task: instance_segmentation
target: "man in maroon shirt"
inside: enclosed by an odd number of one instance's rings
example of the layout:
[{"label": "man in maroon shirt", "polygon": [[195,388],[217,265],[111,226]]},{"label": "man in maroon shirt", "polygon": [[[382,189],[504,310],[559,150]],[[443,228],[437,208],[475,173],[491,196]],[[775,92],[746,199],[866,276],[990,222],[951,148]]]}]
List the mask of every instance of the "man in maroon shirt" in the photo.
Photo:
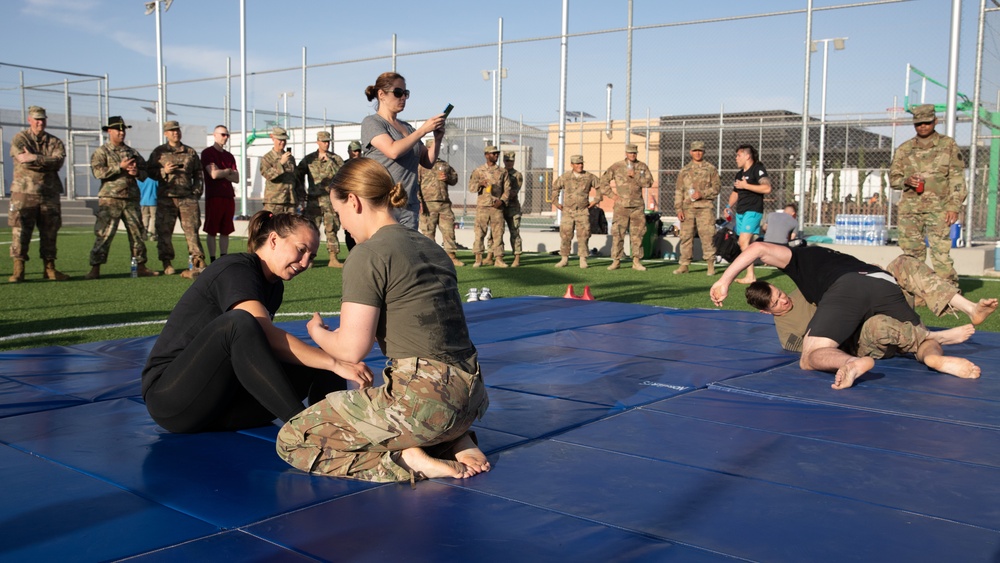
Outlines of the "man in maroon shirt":
[{"label": "man in maroon shirt", "polygon": [[228,129],[221,124],[214,128],[214,144],[201,152],[201,160],[204,170],[206,207],[206,214],[204,228],[210,261],[216,260],[216,235],[219,235],[219,250],[222,257],[228,252],[229,235],[235,231],[233,220],[235,213],[235,194],[233,183],[239,182],[239,174],[234,156],[224,148],[229,139]]}]

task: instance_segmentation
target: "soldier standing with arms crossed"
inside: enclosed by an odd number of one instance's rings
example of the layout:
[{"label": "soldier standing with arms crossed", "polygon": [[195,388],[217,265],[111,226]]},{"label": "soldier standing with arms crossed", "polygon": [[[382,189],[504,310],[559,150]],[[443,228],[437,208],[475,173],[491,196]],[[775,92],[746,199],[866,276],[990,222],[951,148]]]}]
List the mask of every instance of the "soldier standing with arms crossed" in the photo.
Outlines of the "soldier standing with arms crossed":
[{"label": "soldier standing with arms crossed", "polygon": [[922,261],[926,259],[925,237],[930,248],[931,262],[935,273],[958,287],[958,278],[950,253],[950,228],[958,219],[958,214],[967,195],[964,179],[964,165],[961,153],[954,140],[935,131],[937,121],[933,104],[925,104],[912,108],[915,137],[903,143],[896,151],[890,169],[890,188],[903,191],[899,205],[899,245],[903,253]]},{"label": "soldier standing with arms crossed", "polygon": [[273,148],[261,158],[259,166],[260,173],[265,179],[265,187],[263,201],[263,208],[274,213],[296,213],[296,205],[304,205],[305,201],[304,193],[300,190],[295,172],[296,164],[294,157],[286,147],[288,136],[284,128],[275,126],[269,135],[273,143]]},{"label": "soldier standing with arms crossed", "polygon": [[235,192],[233,184],[240,181],[239,173],[234,155],[224,148],[230,137],[228,129],[223,125],[217,125],[213,132],[214,144],[201,152],[201,159],[205,175],[205,223],[206,241],[211,262],[216,259],[216,235],[218,235],[220,256],[225,256],[228,252],[229,235],[235,231],[233,219],[235,212]]},{"label": "soldier standing with arms crossed", "polygon": [[[565,173],[553,183],[553,200],[557,208],[562,211],[560,226],[560,261],[554,266],[558,268],[567,266],[574,230],[577,236],[580,269],[587,269],[587,255],[589,251],[590,224],[589,209],[599,203],[601,194],[599,180],[594,174],[584,171],[584,160],[582,155],[573,155],[570,159],[572,170]],[[590,195],[592,188],[596,193],[596,198],[592,200]],[[558,202],[562,191],[562,203]]]},{"label": "soldier standing with arms crossed", "polygon": [[677,274],[688,273],[693,253],[693,240],[696,227],[702,244],[703,256],[707,263],[707,275],[711,276],[715,274],[715,249],[713,243],[714,232],[713,201],[718,195],[721,188],[720,176],[715,166],[704,160],[704,143],[700,141],[693,141],[690,146],[691,160],[681,169],[676,180],[675,199],[675,208],[681,225],[680,242],[680,266],[672,273]]},{"label": "soldier standing with arms crossed", "polygon": [[[465,265],[456,257],[457,247],[455,239],[455,218],[447,188],[458,183],[458,174],[449,163],[438,157],[431,169],[420,167],[419,172],[420,188],[419,193],[422,206],[420,221],[421,233],[435,241],[435,232],[440,226],[443,242],[443,246],[448,256],[456,267]],[[429,147],[433,145],[434,140],[427,140],[425,144]]]},{"label": "soldier standing with arms crossed", "polygon": [[296,168],[299,183],[303,184],[308,180],[307,202],[302,215],[314,223],[319,228],[321,220],[324,225],[328,251],[330,257],[328,267],[341,268],[342,264],[338,257],[340,247],[338,237],[340,222],[332,207],[329,196],[330,184],[344,162],[342,158],[329,150],[332,135],[327,131],[321,131],[316,134],[318,150],[306,155]]},{"label": "soldier standing with arms crossed", "polygon": [[44,279],[63,281],[70,277],[55,269],[57,233],[61,226],[61,205],[60,198],[63,186],[58,174],[65,161],[65,147],[61,140],[46,132],[47,118],[46,109],[32,105],[28,110],[28,129],[20,132],[11,140],[11,156],[14,163],[13,179],[8,223],[12,228],[12,242],[10,250],[14,268],[8,281],[15,283],[24,281],[24,265],[28,258],[29,245],[34,229],[37,224],[40,238],[40,256],[44,263]]},{"label": "soldier standing with arms crossed", "polygon": [[147,168],[149,176],[158,182],[157,216],[155,222],[157,234],[157,247],[159,260],[163,263],[163,275],[171,275],[176,272],[171,263],[175,256],[172,235],[178,216],[185,236],[191,264],[196,271],[205,268],[204,252],[200,240],[201,217],[199,200],[204,190],[201,161],[196,151],[181,142],[182,135],[178,121],[166,121],[164,125],[164,135],[168,142],[155,148],[151,154]]},{"label": "soldier standing with arms crossed", "polygon": [[[520,228],[522,213],[519,198],[519,193],[523,183],[523,174],[514,168],[515,152],[504,152],[503,163],[509,177],[511,189],[507,203],[503,210],[504,218],[511,242],[514,259],[510,267],[520,267],[520,257],[522,253],[522,242],[520,234]],[[501,248],[503,243],[501,239]]]},{"label": "soldier standing with arms crossed", "polygon": [[494,238],[492,251],[494,259],[494,266],[504,268],[509,267],[503,260],[502,240],[504,229],[503,207],[507,204],[510,192],[510,181],[506,170],[497,164],[500,152],[498,148],[489,144],[484,150],[486,164],[482,165],[474,170],[469,181],[469,192],[478,193],[476,216],[474,230],[474,244],[475,262],[472,267],[482,266],[483,242],[488,228],[493,234]]},{"label": "soldier standing with arms crossed", "polygon": [[612,263],[607,270],[617,270],[624,255],[624,238],[627,231],[630,235],[633,269],[640,271],[647,270],[640,262],[643,256],[642,239],[646,229],[642,189],[649,189],[653,183],[652,174],[647,165],[637,160],[637,145],[629,143],[626,147],[626,159],[612,165],[601,178],[601,187],[614,201],[612,232]]},{"label": "soldier standing with arms crossed", "polygon": [[146,267],[147,257],[139,205],[140,196],[137,180],[147,178],[146,162],[137,151],[124,144],[127,126],[121,116],[111,116],[102,130],[108,133],[109,141],[97,149],[91,157],[91,169],[95,177],[101,181],[99,195],[99,206],[94,227],[95,243],[90,255],[91,270],[85,275],[84,279],[98,279],[100,275],[100,266],[107,262],[108,252],[120,219],[124,222],[129,240],[132,258],[136,261],[138,277],[158,276],[158,272],[151,271]]}]

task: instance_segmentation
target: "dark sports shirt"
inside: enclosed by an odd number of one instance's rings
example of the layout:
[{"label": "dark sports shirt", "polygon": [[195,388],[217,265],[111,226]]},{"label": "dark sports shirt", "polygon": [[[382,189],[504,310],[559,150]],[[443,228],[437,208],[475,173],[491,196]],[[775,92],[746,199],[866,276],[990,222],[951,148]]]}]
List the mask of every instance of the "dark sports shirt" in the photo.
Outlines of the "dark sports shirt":
[{"label": "dark sports shirt", "polygon": [[[749,211],[754,211],[763,214],[764,206],[763,207],[764,195],[745,189],[737,189],[738,198],[736,204],[736,213],[743,213]],[[760,162],[755,162],[748,171],[740,170],[736,173],[735,182],[744,179],[751,185],[760,185],[762,179],[769,177],[765,167]]]},{"label": "dark sports shirt", "polygon": [[849,273],[865,273],[886,272],[877,266],[863,262],[855,257],[820,246],[791,247],[792,256],[788,265],[781,270],[791,278],[808,302],[818,304],[830,286],[842,276]]}]

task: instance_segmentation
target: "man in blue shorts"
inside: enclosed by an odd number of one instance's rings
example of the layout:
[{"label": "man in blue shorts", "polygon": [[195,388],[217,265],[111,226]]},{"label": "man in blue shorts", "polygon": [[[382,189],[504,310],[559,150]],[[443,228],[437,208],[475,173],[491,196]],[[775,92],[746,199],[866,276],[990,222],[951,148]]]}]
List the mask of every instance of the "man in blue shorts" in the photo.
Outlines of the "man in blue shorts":
[{"label": "man in blue shorts", "polygon": [[[738,169],[735,179],[732,193],[730,194],[728,206],[736,211],[736,225],[734,230],[739,239],[739,245],[742,252],[753,242],[754,236],[759,236],[764,207],[764,195],[771,193],[771,185],[766,168],[758,160],[758,153],[752,145],[744,144],[736,148],[735,158]],[[749,284],[756,281],[752,262],[747,266],[745,276],[734,281],[741,284]]]}]

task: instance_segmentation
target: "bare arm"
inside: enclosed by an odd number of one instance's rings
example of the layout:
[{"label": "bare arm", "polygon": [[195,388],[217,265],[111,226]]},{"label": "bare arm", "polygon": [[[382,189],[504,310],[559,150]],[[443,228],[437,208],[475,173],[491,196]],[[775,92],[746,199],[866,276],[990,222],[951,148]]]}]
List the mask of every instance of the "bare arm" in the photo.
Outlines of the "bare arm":
[{"label": "bare arm", "polygon": [[750,245],[730,264],[721,277],[710,289],[710,295],[714,304],[721,307],[728,294],[728,289],[737,276],[746,269],[758,259],[762,260],[766,264],[781,269],[787,267],[791,259],[791,250],[786,246],[760,242],[755,242]]},{"label": "bare arm", "polygon": [[375,341],[375,335],[380,313],[379,309],[372,306],[349,302],[344,302],[341,307],[340,327],[332,331],[327,327],[318,313],[306,324],[310,337],[325,351],[337,359],[350,362],[359,362],[370,352]]},{"label": "bare arm", "polygon": [[[394,140],[389,133],[380,134],[371,139],[370,144],[388,158],[395,160],[418,144],[427,133],[435,131],[435,141],[439,140],[436,128],[442,128],[441,136],[443,136],[444,119],[443,114],[439,115],[426,121],[411,133],[400,140]],[[436,142],[433,154],[429,154],[426,150],[422,151],[421,164],[428,168],[432,167],[434,160],[429,159],[432,155],[436,161],[438,142]],[[430,161],[426,163],[425,158]]]}]

